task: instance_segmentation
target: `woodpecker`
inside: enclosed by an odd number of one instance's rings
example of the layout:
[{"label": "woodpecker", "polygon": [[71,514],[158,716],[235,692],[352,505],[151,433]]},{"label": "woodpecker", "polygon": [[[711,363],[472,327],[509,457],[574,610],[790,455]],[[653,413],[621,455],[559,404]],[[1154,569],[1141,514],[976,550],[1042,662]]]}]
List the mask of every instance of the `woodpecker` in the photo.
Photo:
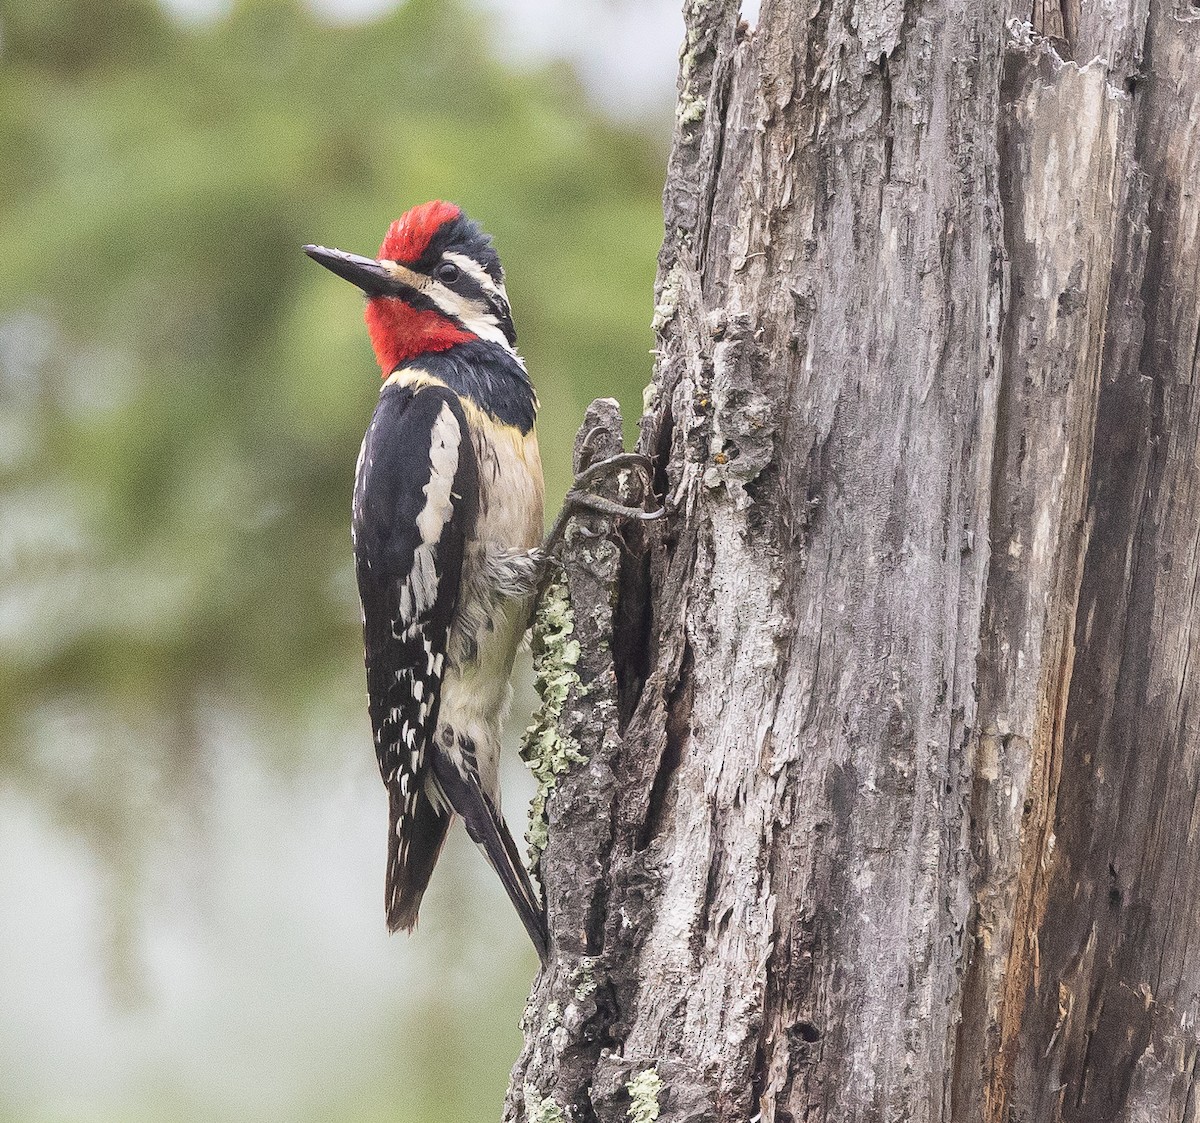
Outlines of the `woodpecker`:
[{"label": "woodpecker", "polygon": [[454,814],[461,816],[470,836],[497,872],[544,964],[549,948],[543,910],[502,814],[498,771],[501,729],[509,707],[514,656],[528,626],[543,567],[544,484],[536,434],[537,397],[520,355],[500,261],[489,237],[455,205],[438,200],[415,207],[390,225],[376,259],[311,244],[303,248],[310,257],[364,292],[368,333],[384,378],[381,393],[358,455],[352,503],[352,536],[363,621],[369,710],[377,758],[390,803],[385,900],[388,928],[410,932]]}]

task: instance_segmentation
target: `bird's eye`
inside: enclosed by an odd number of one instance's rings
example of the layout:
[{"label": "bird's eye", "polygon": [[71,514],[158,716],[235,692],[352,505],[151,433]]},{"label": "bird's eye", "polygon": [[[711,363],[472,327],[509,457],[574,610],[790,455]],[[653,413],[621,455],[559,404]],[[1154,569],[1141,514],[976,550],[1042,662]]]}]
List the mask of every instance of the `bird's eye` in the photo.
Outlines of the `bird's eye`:
[{"label": "bird's eye", "polygon": [[446,284],[453,284],[460,276],[460,268],[451,262],[444,262],[437,267],[435,271],[435,277],[440,281]]}]

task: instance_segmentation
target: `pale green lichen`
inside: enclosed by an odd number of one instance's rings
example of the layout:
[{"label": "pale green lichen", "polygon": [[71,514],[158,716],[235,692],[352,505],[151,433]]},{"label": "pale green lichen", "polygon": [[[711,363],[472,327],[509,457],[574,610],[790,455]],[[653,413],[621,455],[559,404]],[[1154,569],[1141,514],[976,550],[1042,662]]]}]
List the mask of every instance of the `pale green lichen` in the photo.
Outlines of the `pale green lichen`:
[{"label": "pale green lichen", "polygon": [[575,763],[585,763],[587,759],[576,740],[560,731],[559,722],[566,702],[573,688],[578,692],[581,684],[576,668],[581,652],[579,642],[574,637],[574,617],[565,581],[560,577],[549,585],[542,596],[534,622],[532,645],[536,690],[540,699],[540,705],[524,737],[521,754],[533,773],[537,787],[530,809],[530,826],[526,836],[531,858],[536,866],[547,842],[546,804],[558,778]]},{"label": "pale green lichen", "polygon": [[626,1083],[625,1087],[631,1098],[631,1104],[626,1117],[631,1123],[654,1123],[659,1118],[660,1112],[658,1097],[663,1087],[663,1082],[653,1068],[642,1072]]},{"label": "pale green lichen", "polygon": [[526,1084],[523,1089],[526,1123],[564,1123],[564,1115],[562,1109],[558,1103],[549,1097],[543,1098],[532,1084]]},{"label": "pale green lichen", "polygon": [[642,395],[643,414],[649,414],[652,410],[657,401],[659,392],[657,384],[652,381],[644,387]]},{"label": "pale green lichen", "polygon": [[660,332],[675,315],[680,297],[683,274],[683,268],[680,262],[676,261],[672,265],[663,283],[659,296],[659,300],[655,307],[651,327],[656,332]]},{"label": "pale green lichen", "polygon": [[699,24],[710,4],[701,0],[695,0],[685,8],[686,26],[685,40],[680,55],[680,74],[683,80],[683,87],[677,100],[676,117],[678,124],[685,127],[704,119],[707,108],[707,97],[697,95],[694,75],[701,57],[711,51],[711,44],[701,32]]},{"label": "pale green lichen", "polygon": [[574,996],[576,1001],[582,1001],[588,998],[596,992],[598,985],[595,979],[593,969],[595,960],[589,957],[585,957],[580,961],[575,978],[575,987]]},{"label": "pale green lichen", "polygon": [[676,119],[681,126],[687,126],[698,122],[704,118],[707,108],[707,102],[705,98],[692,95],[685,91],[679,96],[676,113]]}]

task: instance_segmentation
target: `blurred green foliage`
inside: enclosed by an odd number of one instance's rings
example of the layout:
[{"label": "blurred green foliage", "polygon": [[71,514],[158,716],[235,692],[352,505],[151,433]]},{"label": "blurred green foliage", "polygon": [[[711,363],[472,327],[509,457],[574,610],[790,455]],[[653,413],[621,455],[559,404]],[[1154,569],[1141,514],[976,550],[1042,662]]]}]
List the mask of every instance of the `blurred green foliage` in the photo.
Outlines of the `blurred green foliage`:
[{"label": "blurred green foliage", "polygon": [[661,224],[662,145],[599,119],[564,66],[513,74],[490,57],[483,19],[446,0],[411,0],[386,17],[361,25],[329,25],[290,0],[242,0],[223,18],[183,26],[150,0],[7,0],[0,9],[0,734],[0,780],[44,800],[64,824],[92,839],[121,884],[137,885],[137,850],[171,798],[187,809],[204,777],[206,722],[230,709],[256,715],[254,750],[285,771],[322,749],[321,723],[361,705],[361,648],[348,541],[350,475],[379,384],[355,291],[301,254],[305,241],[373,253],[390,221],[414,203],[452,198],[492,233],[506,267],[520,344],[542,399],[541,437],[552,503],[565,490],[573,431],[592,396],[615,395],[635,417],[649,370],[651,287]]},{"label": "blurred green foliage", "polygon": [[[8,724],[69,689],[171,713],[196,691],[306,693],[358,652],[346,530],[350,471],[378,384],[354,291],[305,259],[298,247],[307,240],[373,253],[388,222],[414,202],[451,197],[492,232],[507,268],[521,345],[544,403],[541,433],[553,497],[562,493],[572,431],[592,395],[616,394],[633,410],[648,373],[650,287],[660,221],[661,150],[596,119],[566,70],[513,76],[487,57],[480,20],[444,0],[413,0],[388,17],[362,26],[327,26],[284,0],[242,2],[227,19],[181,29],[153,4],[129,0],[26,0],[8,5],[0,22],[0,245],[0,347],[6,511],[0,712]],[[20,736],[6,738],[7,753],[20,753]]]}]

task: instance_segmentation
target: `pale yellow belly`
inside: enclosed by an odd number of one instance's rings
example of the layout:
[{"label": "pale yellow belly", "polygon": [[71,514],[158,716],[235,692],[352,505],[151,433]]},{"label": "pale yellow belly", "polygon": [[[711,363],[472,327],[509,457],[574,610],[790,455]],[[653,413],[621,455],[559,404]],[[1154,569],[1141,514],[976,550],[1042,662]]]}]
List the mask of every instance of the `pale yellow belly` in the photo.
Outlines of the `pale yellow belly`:
[{"label": "pale yellow belly", "polygon": [[543,533],[544,509],[544,485],[536,429],[523,436],[515,428],[492,426],[487,429],[472,423],[471,428],[478,466],[480,485],[480,501],[474,541],[507,549],[530,549],[540,544]]},{"label": "pale yellow belly", "polygon": [[448,666],[443,684],[440,728],[448,727],[473,742],[481,785],[499,805],[497,770],[501,728],[511,700],[510,680],[515,655],[529,623],[541,560],[532,551],[542,542],[544,487],[535,433],[523,437],[514,430],[494,437],[472,426],[480,480],[480,503],[474,533],[466,546],[459,613],[450,637]]}]

